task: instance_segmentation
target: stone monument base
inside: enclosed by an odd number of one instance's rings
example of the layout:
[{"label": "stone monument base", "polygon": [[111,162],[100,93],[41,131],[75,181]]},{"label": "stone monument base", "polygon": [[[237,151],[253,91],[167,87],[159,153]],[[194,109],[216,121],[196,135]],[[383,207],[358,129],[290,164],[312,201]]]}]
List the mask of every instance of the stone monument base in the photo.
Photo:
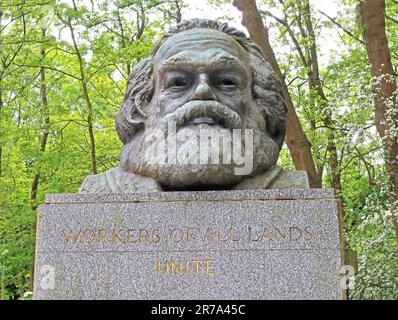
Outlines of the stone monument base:
[{"label": "stone monument base", "polygon": [[46,204],[40,207],[38,220],[34,294],[34,299],[243,299],[343,299],[343,293],[340,286],[341,244],[339,206],[332,189],[309,189],[305,190],[224,191],[194,192],[164,192],[121,194],[99,194],[47,195]]}]

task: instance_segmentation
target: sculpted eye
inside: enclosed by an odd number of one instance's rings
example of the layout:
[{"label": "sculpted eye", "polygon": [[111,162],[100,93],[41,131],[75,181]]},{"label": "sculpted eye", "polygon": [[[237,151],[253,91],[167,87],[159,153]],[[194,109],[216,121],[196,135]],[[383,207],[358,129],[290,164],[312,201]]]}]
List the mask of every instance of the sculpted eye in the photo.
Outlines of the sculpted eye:
[{"label": "sculpted eye", "polygon": [[186,87],[189,83],[186,79],[178,78],[180,79],[176,79],[171,82],[171,87],[175,87],[179,88]]},{"label": "sculpted eye", "polygon": [[225,90],[230,91],[228,90],[233,90],[238,86],[238,82],[234,79],[230,78],[222,78],[216,81],[216,83],[217,87],[221,90]]},{"label": "sculpted eye", "polygon": [[219,86],[235,86],[235,82],[233,80],[229,79],[223,79],[219,81]]}]

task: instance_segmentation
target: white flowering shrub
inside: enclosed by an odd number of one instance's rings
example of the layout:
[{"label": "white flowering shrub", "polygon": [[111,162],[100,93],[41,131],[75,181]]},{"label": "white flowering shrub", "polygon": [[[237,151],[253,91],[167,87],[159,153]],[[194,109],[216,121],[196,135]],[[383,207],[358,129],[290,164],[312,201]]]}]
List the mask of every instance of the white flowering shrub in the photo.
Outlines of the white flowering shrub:
[{"label": "white flowering shrub", "polygon": [[[358,272],[355,282],[355,287],[350,293],[350,299],[398,299],[398,249],[391,219],[391,208],[389,200],[389,193],[390,188],[387,177],[384,176],[378,179],[378,184],[373,186],[368,186],[360,192],[355,192],[356,198],[353,202],[349,197],[346,206],[346,227],[345,225],[346,236],[350,245],[358,253]],[[362,183],[358,181],[357,185],[360,189]]]}]

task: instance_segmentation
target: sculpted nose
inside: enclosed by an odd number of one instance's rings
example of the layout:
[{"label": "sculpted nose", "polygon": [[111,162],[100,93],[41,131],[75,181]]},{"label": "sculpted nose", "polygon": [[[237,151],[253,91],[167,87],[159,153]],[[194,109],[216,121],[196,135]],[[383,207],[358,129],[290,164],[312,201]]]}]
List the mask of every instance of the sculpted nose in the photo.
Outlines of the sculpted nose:
[{"label": "sculpted nose", "polygon": [[212,89],[210,84],[210,80],[207,74],[201,74],[199,77],[199,82],[196,87],[192,99],[195,100],[216,100],[217,98]]}]

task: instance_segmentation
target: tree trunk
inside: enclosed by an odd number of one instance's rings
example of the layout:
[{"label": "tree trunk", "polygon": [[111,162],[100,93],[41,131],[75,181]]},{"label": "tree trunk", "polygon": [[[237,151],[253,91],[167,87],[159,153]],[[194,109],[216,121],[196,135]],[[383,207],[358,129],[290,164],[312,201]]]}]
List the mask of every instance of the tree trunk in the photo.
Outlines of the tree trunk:
[{"label": "tree trunk", "polygon": [[[89,135],[90,143],[90,147],[92,170],[93,174],[97,174],[97,165],[95,145],[95,139],[93,127],[93,109],[91,101],[88,92],[87,85],[87,81],[85,76],[83,60],[81,55],[76,41],[73,27],[70,18],[68,18],[68,27],[70,31],[76,55],[78,59],[81,78],[81,82],[83,94],[85,100],[88,108],[88,114],[87,119]],[[77,10],[77,8],[74,0],[72,0],[75,10]]]},{"label": "tree trunk", "polygon": [[306,34],[310,42],[308,50],[308,80],[310,92],[310,96],[314,92],[321,102],[323,108],[319,111],[324,114],[323,122],[327,130],[327,149],[329,153],[329,163],[331,174],[332,187],[339,193],[340,193],[342,187],[338,165],[338,158],[337,149],[335,141],[335,135],[332,128],[333,126],[333,122],[331,112],[326,109],[328,105],[328,100],[324,91],[320,78],[319,66],[317,52],[316,38],[311,17],[311,10],[309,0],[305,0],[299,5],[302,5],[305,18]]},{"label": "tree trunk", "polygon": [[280,68],[270,44],[269,39],[268,32],[263,23],[262,18],[257,8],[255,0],[234,0],[233,5],[242,12],[242,23],[247,29],[252,40],[259,45],[270,64],[281,79],[283,95],[288,111],[288,120],[286,134],[286,142],[290,152],[294,165],[297,170],[306,170],[308,174],[310,185],[313,188],[321,187],[321,182],[318,177],[311,150],[311,145],[304,132],[296,112],[286,84],[283,78]]},{"label": "tree trunk", "polygon": [[[44,117],[43,129],[41,134],[40,141],[39,154],[36,166],[35,173],[32,183],[31,190],[31,206],[32,210],[37,210],[37,192],[39,184],[40,175],[42,158],[46,148],[49,132],[49,128],[50,121],[48,109],[48,102],[46,80],[46,72],[45,67],[40,67],[40,79],[41,85],[40,90],[42,106]],[[41,48],[40,53],[43,58],[45,57],[45,50]],[[46,31],[43,27],[42,32],[42,36],[44,40],[46,35]]]},{"label": "tree trunk", "polygon": [[372,86],[374,97],[376,127],[379,134],[383,141],[387,169],[392,186],[391,195],[392,217],[397,243],[398,245],[398,224],[397,220],[398,184],[398,166],[397,162],[398,152],[398,136],[397,132],[398,124],[398,118],[397,85],[394,79],[394,72],[391,59],[391,56],[386,35],[385,20],[385,4],[384,0],[365,0],[358,5],[359,18],[363,28],[363,34],[371,67],[371,73],[372,77],[377,79]]},{"label": "tree trunk", "polygon": [[[50,116],[49,118],[48,102],[46,80],[46,71],[45,67],[40,67],[40,84],[41,82],[40,91],[42,107],[44,116],[43,129],[40,138],[39,154],[38,159],[36,164],[35,173],[32,183],[31,190],[31,209],[35,211],[37,208],[37,193],[39,185],[41,170],[41,164],[43,155],[46,149],[47,142],[49,134]],[[30,275],[31,283],[33,284],[34,274],[34,268],[33,263],[29,271]],[[42,48],[39,52],[44,59],[45,55],[45,50]],[[46,34],[46,30],[42,27],[42,36],[44,40]],[[32,284],[30,288],[34,288]],[[36,232],[33,229],[32,232]]]},{"label": "tree trunk", "polygon": [[179,0],[175,0],[176,9],[176,13],[175,17],[176,21],[177,24],[181,23],[182,19],[181,4],[180,6]]}]

